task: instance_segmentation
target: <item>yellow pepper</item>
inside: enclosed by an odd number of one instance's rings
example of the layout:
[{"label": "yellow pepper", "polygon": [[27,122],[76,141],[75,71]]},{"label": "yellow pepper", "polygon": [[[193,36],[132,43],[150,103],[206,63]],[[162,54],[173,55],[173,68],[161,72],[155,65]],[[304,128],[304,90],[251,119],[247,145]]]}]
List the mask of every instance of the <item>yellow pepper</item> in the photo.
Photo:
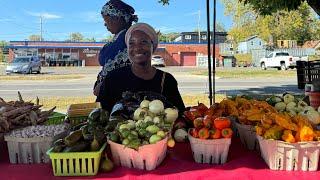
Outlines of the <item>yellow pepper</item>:
[{"label": "yellow pepper", "polygon": [[282,137],[282,140],[286,142],[293,143],[295,143],[295,137],[293,135],[291,130],[284,130]]}]

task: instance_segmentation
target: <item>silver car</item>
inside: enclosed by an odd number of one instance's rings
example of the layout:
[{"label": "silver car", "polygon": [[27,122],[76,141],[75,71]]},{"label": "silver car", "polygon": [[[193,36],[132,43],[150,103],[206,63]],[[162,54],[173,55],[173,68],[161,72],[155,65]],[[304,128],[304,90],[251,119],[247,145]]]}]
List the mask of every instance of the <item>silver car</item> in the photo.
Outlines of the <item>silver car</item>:
[{"label": "silver car", "polygon": [[6,74],[15,73],[23,73],[28,74],[26,73],[32,74],[30,73],[36,72],[38,75],[41,71],[41,63],[38,57],[36,56],[20,56],[22,57],[17,57],[10,63],[8,65],[6,69]]},{"label": "silver car", "polygon": [[151,61],[151,65],[154,66],[165,67],[165,63],[163,58],[159,55],[153,55]]}]

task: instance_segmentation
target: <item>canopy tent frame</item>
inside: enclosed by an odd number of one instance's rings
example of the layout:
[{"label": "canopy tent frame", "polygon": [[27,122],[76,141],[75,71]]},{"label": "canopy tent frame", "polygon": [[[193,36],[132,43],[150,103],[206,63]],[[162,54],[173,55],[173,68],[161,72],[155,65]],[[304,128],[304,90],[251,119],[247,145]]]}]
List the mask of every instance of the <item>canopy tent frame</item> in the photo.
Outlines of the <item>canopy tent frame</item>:
[{"label": "canopy tent frame", "polygon": [[207,43],[208,49],[207,47],[208,53],[208,69],[209,89],[209,96],[208,96],[210,103],[210,107],[214,102],[215,104],[215,81],[216,67],[215,69],[216,64],[215,57],[216,57],[215,52],[216,32],[216,0],[213,0],[213,44],[213,55],[212,59],[213,61],[213,65],[211,65],[211,42],[210,23],[210,0],[206,0],[207,26]]}]

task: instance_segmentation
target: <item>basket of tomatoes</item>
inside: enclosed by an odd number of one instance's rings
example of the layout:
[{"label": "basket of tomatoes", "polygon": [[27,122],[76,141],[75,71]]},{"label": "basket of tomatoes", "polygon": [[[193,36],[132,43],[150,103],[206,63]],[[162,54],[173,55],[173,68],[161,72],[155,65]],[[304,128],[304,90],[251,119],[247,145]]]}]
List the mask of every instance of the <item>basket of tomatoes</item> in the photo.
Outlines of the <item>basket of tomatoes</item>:
[{"label": "basket of tomatoes", "polygon": [[231,145],[231,139],[233,132],[231,128],[231,122],[229,118],[225,117],[216,117],[212,107],[205,109],[204,105],[200,103],[198,106],[192,107],[189,111],[196,115],[194,119],[190,119],[190,113],[186,112],[184,114],[192,124],[193,128],[189,129],[188,136],[193,154],[194,160],[198,163],[221,164],[226,163],[228,154],[230,143]]}]

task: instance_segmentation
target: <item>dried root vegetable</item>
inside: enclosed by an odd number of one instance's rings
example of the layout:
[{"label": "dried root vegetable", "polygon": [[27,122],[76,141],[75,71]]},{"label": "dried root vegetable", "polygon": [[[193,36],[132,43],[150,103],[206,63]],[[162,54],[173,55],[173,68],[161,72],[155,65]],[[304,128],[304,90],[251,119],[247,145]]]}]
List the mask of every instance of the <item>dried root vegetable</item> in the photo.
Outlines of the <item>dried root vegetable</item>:
[{"label": "dried root vegetable", "polygon": [[36,104],[29,102],[24,101],[20,92],[18,92],[18,96],[19,100],[17,101],[10,101],[8,102],[4,101],[0,96],[0,133],[7,132],[13,129],[27,126],[40,124],[44,123],[53,112],[56,107],[53,108],[47,111],[41,111],[41,109],[42,105],[39,105],[39,101],[38,97],[37,100]]}]

